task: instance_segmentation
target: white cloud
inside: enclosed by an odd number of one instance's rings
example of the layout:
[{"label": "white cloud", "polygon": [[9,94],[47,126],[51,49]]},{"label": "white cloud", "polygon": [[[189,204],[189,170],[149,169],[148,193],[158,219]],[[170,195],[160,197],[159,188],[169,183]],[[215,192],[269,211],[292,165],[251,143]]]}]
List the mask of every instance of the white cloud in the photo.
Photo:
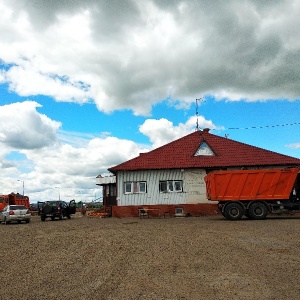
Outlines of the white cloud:
[{"label": "white cloud", "polygon": [[4,122],[0,122],[0,146],[1,193],[21,192],[18,180],[25,181],[25,192],[31,195],[33,203],[39,200],[50,199],[57,195],[58,191],[55,187],[59,187],[62,197],[77,198],[85,197],[85,201],[91,201],[96,192],[99,197],[101,188],[96,187],[96,176],[100,173],[107,173],[108,168],[139,155],[140,152],[149,151],[147,147],[137,144],[132,141],[109,136],[107,132],[97,137],[92,135],[69,132],[59,130],[61,123],[50,119],[36,110],[41,106],[32,100],[8,105],[0,106],[0,119]]},{"label": "white cloud", "polygon": [[284,146],[291,149],[300,149],[300,143],[295,143],[286,145]]},{"label": "white cloud", "polygon": [[60,123],[49,119],[47,116],[40,114],[35,109],[41,105],[33,101],[26,101],[21,103],[20,102],[9,105],[0,106],[0,143],[3,148],[8,147],[14,149],[33,149],[45,147],[55,143],[56,139],[55,131],[60,127]]},{"label": "white cloud", "polygon": [[[77,201],[81,196],[80,192],[86,194],[84,197],[95,197],[90,192],[96,189],[96,176],[100,173],[107,173],[107,169],[130,158],[137,156],[141,152],[147,151],[146,147],[142,147],[129,140],[122,140],[112,137],[106,137],[104,138],[93,138],[83,147],[76,147],[66,144],[58,144],[54,147],[44,148],[38,151],[34,150],[30,150],[22,151],[30,161],[34,161],[34,169],[26,175],[31,186],[31,189],[36,191],[33,195],[37,198],[40,194],[47,198],[58,191],[52,191],[49,196],[49,189],[59,186],[61,193],[65,198],[77,196]],[[94,199],[84,199],[90,201]]]},{"label": "white cloud", "polygon": [[54,98],[58,101],[73,102],[76,98],[76,102],[82,103],[88,101],[88,97],[85,90],[77,83],[72,83],[67,79],[63,78],[53,77],[52,74],[42,74],[32,69],[27,69],[22,67],[18,67],[14,66],[9,69],[5,76],[8,83],[10,83],[10,89],[21,96],[40,95],[46,95]]},{"label": "white cloud", "polygon": [[[190,117],[186,123],[180,123],[176,126],[168,120],[164,118],[158,120],[154,119],[147,119],[139,128],[140,132],[147,136],[153,145],[153,148],[156,148],[188,134],[195,130],[197,122],[197,117]],[[206,120],[203,116],[198,116],[198,129],[208,128],[213,129],[218,129],[210,120]]]},{"label": "white cloud", "polygon": [[59,101],[72,101],[80,103],[93,100],[100,111],[109,112],[118,109],[131,109],[137,115],[148,115],[152,105],[168,97],[188,103],[201,96],[212,95],[219,99],[251,101],[284,98],[295,100],[300,98],[299,71],[300,33],[297,29],[300,25],[300,20],[297,13],[300,8],[299,1],[276,1],[270,2],[229,0],[225,5],[219,2],[195,1],[183,1],[179,2],[147,0],[142,2],[135,0],[120,3],[112,1],[57,1],[45,2],[18,0],[6,1],[0,0],[1,15],[0,26],[0,59],[7,65],[0,78],[1,82],[6,81],[12,90],[22,95],[33,95],[42,94],[50,96]]}]

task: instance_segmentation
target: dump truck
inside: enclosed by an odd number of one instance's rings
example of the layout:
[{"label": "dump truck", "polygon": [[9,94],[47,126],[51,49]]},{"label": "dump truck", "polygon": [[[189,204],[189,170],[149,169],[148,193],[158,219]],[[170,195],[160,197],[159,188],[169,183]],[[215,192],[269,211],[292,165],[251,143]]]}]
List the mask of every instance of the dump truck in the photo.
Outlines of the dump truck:
[{"label": "dump truck", "polygon": [[27,196],[22,195],[18,193],[17,194],[13,193],[11,193],[7,195],[0,195],[0,211],[3,210],[4,207],[8,205],[25,205],[28,209],[30,208],[29,197]]},{"label": "dump truck", "polygon": [[250,219],[257,220],[262,220],[266,218],[269,213],[274,214],[295,213],[300,212],[300,167],[298,168],[267,169],[251,170],[237,170],[215,171],[209,173],[205,176],[206,192],[207,199],[217,203],[218,210],[222,213],[225,218],[229,220],[238,220],[245,216]]}]

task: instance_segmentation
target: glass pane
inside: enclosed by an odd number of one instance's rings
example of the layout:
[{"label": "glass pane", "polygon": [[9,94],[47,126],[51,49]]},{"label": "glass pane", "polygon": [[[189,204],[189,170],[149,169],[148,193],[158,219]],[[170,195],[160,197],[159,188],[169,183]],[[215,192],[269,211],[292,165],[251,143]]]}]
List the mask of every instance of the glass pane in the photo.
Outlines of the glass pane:
[{"label": "glass pane", "polygon": [[173,181],[168,181],[168,191],[172,191],[171,192],[174,190],[173,187]]},{"label": "glass pane", "polygon": [[180,181],[175,181],[175,191],[182,191],[182,182]]},{"label": "glass pane", "polygon": [[10,207],[12,211],[13,210],[27,209],[24,205],[13,205]]},{"label": "glass pane", "polygon": [[161,181],[160,184],[160,192],[167,192],[167,182],[165,181]]},{"label": "glass pane", "polygon": [[125,193],[131,193],[131,184],[132,183],[129,182],[125,183]]},{"label": "glass pane", "polygon": [[144,182],[140,182],[139,185],[139,192],[144,193],[146,192],[146,183]]}]

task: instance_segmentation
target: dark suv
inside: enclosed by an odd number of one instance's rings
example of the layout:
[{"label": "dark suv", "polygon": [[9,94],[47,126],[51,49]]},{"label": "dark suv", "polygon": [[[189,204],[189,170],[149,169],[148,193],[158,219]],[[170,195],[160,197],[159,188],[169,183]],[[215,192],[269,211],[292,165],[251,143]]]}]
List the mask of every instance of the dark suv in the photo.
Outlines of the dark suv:
[{"label": "dark suv", "polygon": [[69,219],[71,218],[71,214],[75,214],[76,212],[76,205],[75,200],[70,200],[69,204],[64,201],[58,200],[53,201],[39,202],[38,203],[38,213],[41,219],[41,221],[45,221],[46,218],[49,217],[53,220],[58,217],[61,221],[65,216]]}]

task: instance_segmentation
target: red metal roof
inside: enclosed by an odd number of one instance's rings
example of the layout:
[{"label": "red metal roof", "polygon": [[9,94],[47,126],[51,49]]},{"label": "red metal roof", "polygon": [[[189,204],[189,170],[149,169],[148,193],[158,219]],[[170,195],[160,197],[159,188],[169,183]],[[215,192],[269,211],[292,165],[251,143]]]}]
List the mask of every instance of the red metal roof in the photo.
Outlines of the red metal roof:
[{"label": "red metal roof", "polygon": [[[253,146],[211,134],[205,129],[202,131],[196,131],[179,139],[127,161],[109,169],[110,172],[114,173],[118,171],[165,169],[192,168],[215,168],[241,166],[274,166],[278,165],[300,166],[300,159],[281,154]],[[194,156],[199,147],[204,141],[214,153],[216,156]]]}]

